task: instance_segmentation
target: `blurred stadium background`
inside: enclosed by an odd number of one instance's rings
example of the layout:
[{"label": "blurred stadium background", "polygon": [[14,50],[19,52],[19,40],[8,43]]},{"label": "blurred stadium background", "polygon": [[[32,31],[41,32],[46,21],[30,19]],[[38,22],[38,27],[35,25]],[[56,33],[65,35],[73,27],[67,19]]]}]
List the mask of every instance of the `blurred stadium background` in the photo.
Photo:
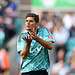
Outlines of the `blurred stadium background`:
[{"label": "blurred stadium background", "polygon": [[[68,52],[66,56],[66,60],[68,56],[72,56],[72,52],[74,48],[75,51],[75,42],[74,44],[75,36],[75,9],[74,11],[75,7],[75,0],[11,0],[16,4],[16,8],[15,11],[12,12],[16,14],[15,15],[17,18],[15,22],[14,21],[15,28],[14,30],[15,32],[13,36],[10,36],[13,34],[9,33],[9,34],[7,33],[6,35],[9,35],[8,40],[6,40],[3,44],[4,45],[6,46],[4,47],[8,47],[4,49],[7,49],[9,54],[10,67],[9,71],[9,75],[19,75],[19,68],[20,70],[19,65],[20,65],[19,62],[19,56],[16,50],[16,42],[17,36],[21,30],[21,29],[24,24],[24,19],[27,13],[32,12],[36,13],[40,15],[40,25],[46,26],[48,28],[50,27],[49,31],[52,31],[50,30],[53,25],[52,25],[51,21],[52,21],[51,19],[55,20],[53,18],[53,16],[57,16],[56,19],[57,19],[59,18],[58,17],[62,18],[62,19],[64,23],[64,25],[67,30],[64,31],[68,33],[67,34],[63,34],[58,36],[55,36],[57,46],[58,45],[66,45]],[[54,57],[54,53],[53,50],[51,53],[49,50],[49,54],[51,62],[51,68],[54,63],[55,59],[56,58],[52,58]],[[5,10],[6,15],[4,15],[8,17],[11,15],[8,15],[9,11],[8,9],[6,12]],[[65,36],[62,38],[58,38],[61,40],[56,39],[61,36]],[[6,23],[8,24],[10,23],[7,23],[7,20]],[[9,19],[8,19],[9,21],[11,20]],[[75,59],[74,59],[73,60],[75,61]],[[56,20],[58,21],[60,20],[58,20]],[[2,40],[1,38],[0,40]],[[2,46],[2,44],[0,45]],[[65,75],[64,73],[63,75]],[[71,41],[68,41],[69,40]],[[74,58],[74,55],[73,57]],[[75,68],[74,69],[75,71]]]}]

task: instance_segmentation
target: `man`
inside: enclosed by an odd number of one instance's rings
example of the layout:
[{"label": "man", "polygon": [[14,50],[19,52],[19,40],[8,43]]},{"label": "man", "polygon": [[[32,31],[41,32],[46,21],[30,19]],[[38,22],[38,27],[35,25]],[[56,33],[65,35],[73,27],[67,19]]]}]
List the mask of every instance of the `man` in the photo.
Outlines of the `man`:
[{"label": "man", "polygon": [[22,31],[22,32],[19,36],[17,40],[17,50],[21,57],[22,57],[21,70],[21,75],[48,75],[47,70],[46,72],[47,68],[48,70],[49,64],[48,49],[51,49],[55,46],[51,46],[53,45],[51,41],[52,41],[54,40],[50,39],[50,34],[47,29],[43,27],[39,27],[38,25],[39,21],[39,16],[33,13],[28,13],[30,14],[27,14],[26,18],[25,22],[26,20],[25,24],[24,31]]}]

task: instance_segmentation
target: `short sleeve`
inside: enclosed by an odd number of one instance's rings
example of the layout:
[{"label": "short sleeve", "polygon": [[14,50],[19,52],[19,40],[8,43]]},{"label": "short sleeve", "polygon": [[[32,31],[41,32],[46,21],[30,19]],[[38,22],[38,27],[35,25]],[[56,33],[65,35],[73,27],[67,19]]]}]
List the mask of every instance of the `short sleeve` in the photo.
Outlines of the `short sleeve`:
[{"label": "short sleeve", "polygon": [[21,33],[17,38],[17,51],[19,52],[24,49],[25,45],[25,39],[24,41],[22,37],[24,33]]},{"label": "short sleeve", "polygon": [[47,30],[47,28],[44,28],[44,27],[40,29],[39,32],[40,37],[47,41],[54,42],[55,42],[54,38],[52,33]]},{"label": "short sleeve", "polygon": [[48,42],[52,42],[53,43],[48,45],[52,46],[55,46],[55,40],[53,34],[50,32],[49,32],[47,28],[44,27],[40,29],[38,33],[38,36],[44,40]]}]

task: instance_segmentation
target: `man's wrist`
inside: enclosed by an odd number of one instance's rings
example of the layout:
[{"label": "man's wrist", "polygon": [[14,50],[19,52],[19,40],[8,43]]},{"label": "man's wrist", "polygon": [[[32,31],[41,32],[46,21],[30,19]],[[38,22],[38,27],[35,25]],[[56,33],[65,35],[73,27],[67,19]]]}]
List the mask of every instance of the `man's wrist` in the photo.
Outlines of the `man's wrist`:
[{"label": "man's wrist", "polygon": [[33,39],[35,40],[39,39],[38,38],[37,34]]},{"label": "man's wrist", "polygon": [[30,45],[31,43],[32,42],[27,42],[26,45]]}]

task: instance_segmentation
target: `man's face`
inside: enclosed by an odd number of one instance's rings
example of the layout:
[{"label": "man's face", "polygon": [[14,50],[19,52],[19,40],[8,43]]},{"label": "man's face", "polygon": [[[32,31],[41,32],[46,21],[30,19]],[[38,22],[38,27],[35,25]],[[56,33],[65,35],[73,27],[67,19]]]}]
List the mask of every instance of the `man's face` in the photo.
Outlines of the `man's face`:
[{"label": "man's face", "polygon": [[31,30],[35,31],[37,27],[37,25],[33,17],[27,17],[25,23],[25,29],[27,30]]}]

